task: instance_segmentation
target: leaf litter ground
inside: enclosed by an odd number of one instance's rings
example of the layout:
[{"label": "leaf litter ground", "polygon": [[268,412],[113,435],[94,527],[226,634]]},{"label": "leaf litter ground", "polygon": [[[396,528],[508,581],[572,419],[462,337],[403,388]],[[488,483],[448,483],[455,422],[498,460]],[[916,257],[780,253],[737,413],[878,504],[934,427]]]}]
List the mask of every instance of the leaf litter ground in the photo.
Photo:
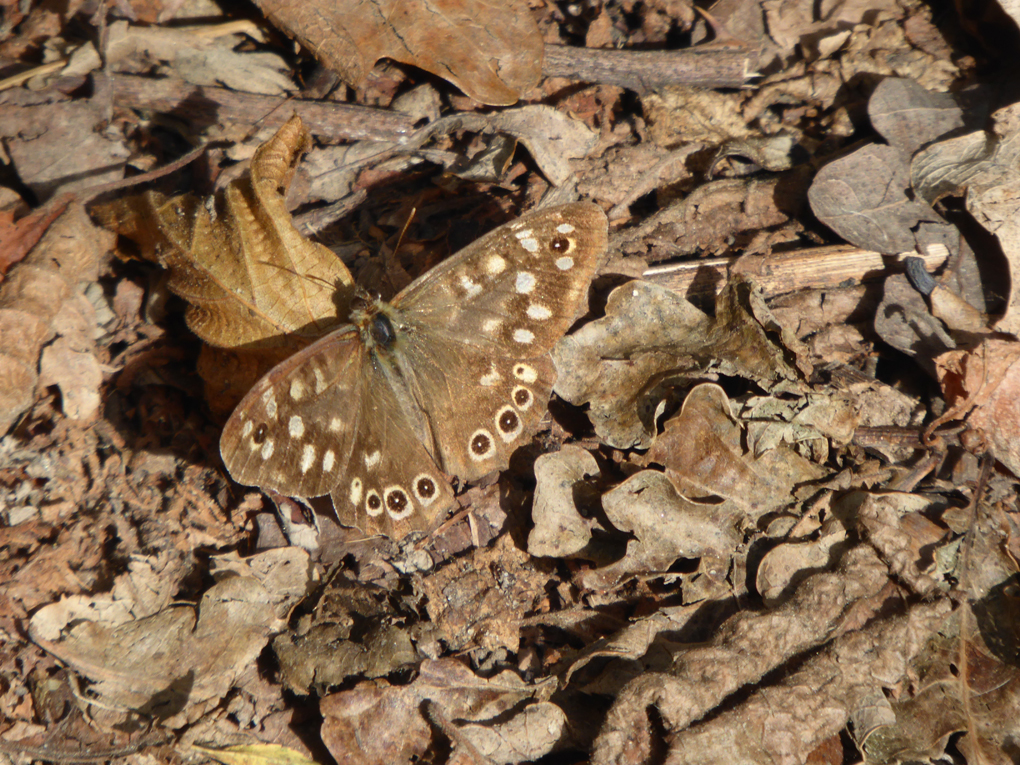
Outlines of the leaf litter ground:
[{"label": "leaf litter ground", "polygon": [[[2,750],[52,762],[96,757],[156,761],[298,757],[324,761],[768,762],[933,760],[1008,762],[1017,731],[1016,489],[1018,428],[1014,292],[1017,96],[1009,90],[1002,23],[940,17],[920,3],[837,4],[821,19],[812,3],[720,3],[709,22],[683,2],[531,8],[551,61],[576,46],[654,49],[714,34],[724,42],[695,49],[702,71],[739,52],[761,76],[744,90],[620,87],[610,73],[578,79],[474,66],[478,42],[430,52],[449,30],[431,28],[402,66],[380,64],[364,30],[337,44],[330,30],[262,3],[262,12],[332,65],[300,81],[293,67],[314,68],[264,22],[232,21],[186,5],[121,8],[105,19],[103,56],[44,6],[14,10],[0,47],[13,75],[48,47],[62,63],[0,90],[6,152],[0,297],[0,477],[4,523],[0,548]],[[297,504],[231,484],[218,461],[219,426],[247,386],[280,357],[272,335],[300,327],[314,338],[342,313],[347,284],[329,260],[339,254],[360,284],[389,294],[515,212],[580,197],[598,201],[613,222],[609,257],[594,285],[591,311],[553,353],[560,373],[547,427],[502,473],[465,490],[451,519],[426,539],[369,539]],[[316,293],[311,314],[251,317],[222,299],[236,273],[214,267],[250,231],[283,244],[256,250],[257,289]],[[183,172],[93,200],[89,187],[147,171],[205,141],[212,148]],[[312,134],[267,175],[251,157],[296,111]],[[451,81],[483,103],[524,103],[495,113],[417,69],[439,70],[450,61]],[[184,29],[165,26],[174,13],[203,17]]]}]

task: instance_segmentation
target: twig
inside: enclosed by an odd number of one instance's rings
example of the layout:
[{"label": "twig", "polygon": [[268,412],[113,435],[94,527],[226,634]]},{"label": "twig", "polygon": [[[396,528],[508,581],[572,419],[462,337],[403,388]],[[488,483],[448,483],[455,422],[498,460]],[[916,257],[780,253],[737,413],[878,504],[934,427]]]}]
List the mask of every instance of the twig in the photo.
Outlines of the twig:
[{"label": "twig", "polygon": [[[850,246],[820,247],[756,257],[752,260],[745,257],[701,259],[648,268],[642,277],[684,294],[712,294],[720,292],[728,279],[731,268],[741,261],[741,272],[750,275],[768,297],[803,289],[831,289],[849,283],[862,283],[885,277],[894,270],[904,270],[898,256],[888,256]],[[942,266],[948,258],[946,251],[919,256],[928,271],[932,271]]]},{"label": "twig", "polygon": [[287,103],[287,108],[280,109],[280,97],[243,93],[222,88],[192,85],[176,79],[163,79],[126,75],[112,75],[110,79],[113,89],[115,103],[124,107],[172,113],[202,125],[232,121],[248,124],[260,123],[275,128],[283,125],[294,111],[300,116],[311,133],[349,141],[366,139],[399,142],[414,131],[410,117],[401,113],[361,106],[294,99]]},{"label": "twig", "polygon": [[754,59],[747,51],[735,46],[719,46],[711,45],[676,51],[642,51],[580,48],[556,45],[546,45],[542,73],[548,77],[557,76],[589,82],[617,85],[641,92],[672,84],[714,87],[741,88],[754,74]]}]

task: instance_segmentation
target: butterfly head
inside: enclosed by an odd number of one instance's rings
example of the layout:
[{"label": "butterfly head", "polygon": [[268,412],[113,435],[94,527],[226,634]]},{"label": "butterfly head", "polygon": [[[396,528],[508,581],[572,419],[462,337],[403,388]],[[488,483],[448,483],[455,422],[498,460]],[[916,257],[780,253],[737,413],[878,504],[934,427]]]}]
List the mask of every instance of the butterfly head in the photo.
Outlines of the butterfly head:
[{"label": "butterfly head", "polygon": [[359,288],[351,302],[350,321],[358,330],[367,349],[385,353],[394,349],[397,344],[397,328],[399,324],[396,309],[381,299],[378,293]]}]

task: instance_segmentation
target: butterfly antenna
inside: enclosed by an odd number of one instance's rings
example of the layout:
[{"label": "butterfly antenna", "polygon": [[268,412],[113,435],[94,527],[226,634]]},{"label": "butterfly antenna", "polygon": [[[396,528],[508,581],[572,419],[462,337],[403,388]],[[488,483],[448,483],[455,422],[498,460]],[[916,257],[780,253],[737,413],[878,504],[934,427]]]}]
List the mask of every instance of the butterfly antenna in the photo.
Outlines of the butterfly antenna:
[{"label": "butterfly antenna", "polygon": [[412,207],[401,231],[396,244],[394,247],[391,257],[395,257],[402,243],[411,223],[416,215],[417,207]]},{"label": "butterfly antenna", "polygon": [[315,282],[320,282],[328,288],[333,289],[336,285],[321,277],[314,275],[300,273],[291,268],[267,261],[256,261],[260,264],[276,268],[291,274],[296,277],[306,279]]}]

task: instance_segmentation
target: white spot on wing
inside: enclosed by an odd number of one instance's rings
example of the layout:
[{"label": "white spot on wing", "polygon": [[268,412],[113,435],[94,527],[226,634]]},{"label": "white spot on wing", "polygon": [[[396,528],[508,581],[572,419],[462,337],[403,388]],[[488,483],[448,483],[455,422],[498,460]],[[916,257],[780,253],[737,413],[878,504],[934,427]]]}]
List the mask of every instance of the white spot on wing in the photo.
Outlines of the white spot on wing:
[{"label": "white spot on wing", "polygon": [[521,272],[517,274],[515,285],[516,292],[520,294],[528,294],[535,288],[536,282],[534,275],[528,272]]},{"label": "white spot on wing", "polygon": [[537,304],[531,304],[526,311],[527,315],[533,319],[538,320],[545,320],[552,316],[552,313],[550,309],[543,305]]},{"label": "white spot on wing", "polygon": [[328,426],[329,432],[339,432],[342,426],[342,420],[338,417],[332,417],[329,422]]},{"label": "white spot on wing", "polygon": [[556,227],[556,232],[563,234],[569,234],[575,232],[575,227],[568,223],[563,223]]},{"label": "white spot on wing", "polygon": [[363,486],[360,478],[354,478],[351,483],[349,497],[352,505],[356,506],[360,504],[363,494]]},{"label": "white spot on wing", "polygon": [[364,458],[364,463],[369,470],[374,469],[379,464],[381,457],[381,452],[377,450],[369,454],[366,454]]},{"label": "white spot on wing", "polygon": [[531,238],[524,238],[520,240],[521,245],[524,249],[530,253],[536,253],[539,249],[539,245],[538,240]]},{"label": "white spot on wing", "polygon": [[494,366],[490,366],[489,371],[480,378],[479,383],[484,387],[491,387],[496,385],[500,382],[502,378],[501,376]]},{"label": "white spot on wing", "polygon": [[266,413],[269,418],[275,419],[277,415],[277,403],[273,389],[271,387],[263,394],[262,399]]},{"label": "white spot on wing", "polygon": [[307,473],[314,461],[315,457],[315,447],[311,444],[307,444],[303,447],[300,468],[302,474]]},{"label": "white spot on wing", "polygon": [[514,331],[513,338],[517,343],[528,344],[534,340],[534,333],[527,329],[519,328]]},{"label": "white spot on wing", "polygon": [[252,421],[248,420],[244,424],[242,428],[242,437],[247,438],[252,432],[254,428],[254,425]]},{"label": "white spot on wing", "polygon": [[533,233],[531,229],[517,229],[515,232],[515,237],[519,239],[519,240],[525,238],[532,237]]},{"label": "white spot on wing", "polygon": [[302,418],[297,415],[293,415],[288,422],[288,431],[292,438],[299,438],[304,435],[305,427]]},{"label": "white spot on wing", "polygon": [[474,297],[482,291],[482,286],[470,279],[466,274],[462,274],[460,278],[460,284],[465,290],[468,297]]},{"label": "white spot on wing", "polygon": [[327,383],[323,371],[317,367],[314,369],[315,387],[315,393],[320,394],[327,388]]},{"label": "white spot on wing", "polygon": [[503,272],[506,268],[506,262],[504,258],[497,254],[493,253],[486,259],[484,267],[488,274],[494,276]]},{"label": "white spot on wing", "polygon": [[498,318],[489,318],[482,322],[482,330],[489,334],[493,334],[499,329],[502,324],[502,320]]},{"label": "white spot on wing", "polygon": [[300,401],[304,397],[305,391],[304,383],[300,380],[295,378],[291,382],[289,390],[290,398],[296,401]]},{"label": "white spot on wing", "polygon": [[574,264],[574,259],[568,256],[559,257],[555,262],[556,267],[561,270],[565,271],[571,269]]},{"label": "white spot on wing", "polygon": [[323,456],[322,467],[325,472],[331,472],[335,464],[335,453],[332,449],[328,449]]},{"label": "white spot on wing", "polygon": [[260,454],[263,460],[268,460],[272,455],[274,451],[275,447],[275,441],[271,439],[263,443]]}]

